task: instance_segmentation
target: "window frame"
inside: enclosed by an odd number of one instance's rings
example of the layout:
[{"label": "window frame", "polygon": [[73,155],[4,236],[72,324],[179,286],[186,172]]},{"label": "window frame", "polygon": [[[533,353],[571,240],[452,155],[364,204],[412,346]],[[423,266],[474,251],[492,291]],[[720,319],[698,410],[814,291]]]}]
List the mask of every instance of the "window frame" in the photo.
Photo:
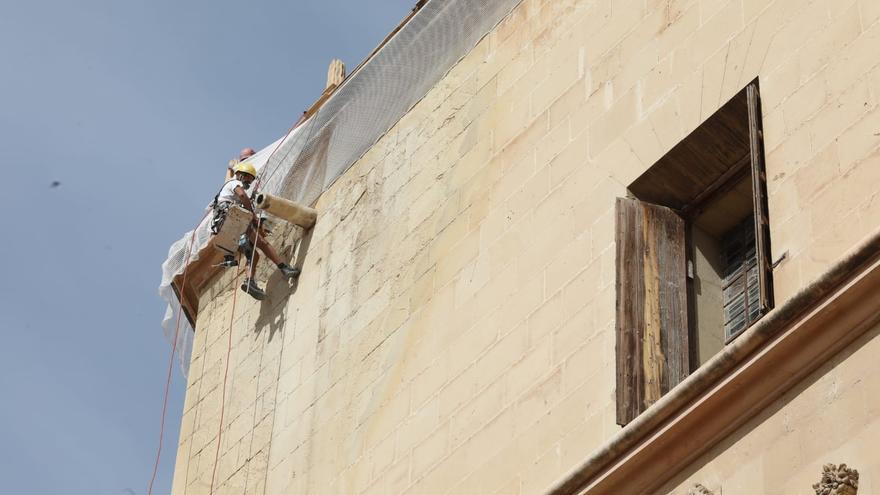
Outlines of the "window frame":
[{"label": "window frame", "polygon": [[[623,220],[627,204],[622,197],[617,200],[617,316],[616,321],[617,408],[618,424],[625,425],[698,368],[696,328],[691,326],[695,319],[695,296],[691,277],[694,263],[692,223],[695,215],[730,188],[741,184],[747,174],[751,175],[752,207],[760,308],[757,317],[735,333],[728,335],[727,328],[723,329],[723,346],[728,345],[767,314],[773,306],[772,271],[768,209],[759,88],[757,78],[700,125],[630,186],[630,201],[638,201],[646,212],[645,206],[667,208],[675,212],[685,224],[684,238],[677,241],[686,249],[684,269],[686,310],[684,337],[680,337],[681,329],[670,330],[665,316],[654,316],[655,322],[638,322],[631,316],[642,311],[646,318],[652,318],[648,302],[635,300],[644,296],[645,288],[633,289],[633,280],[638,281],[639,276],[627,273],[633,263],[648,263],[649,254],[642,259],[637,247],[620,245],[627,236],[623,226],[633,224],[632,218]],[[699,130],[705,137],[710,120],[729,118],[720,114],[729,105],[740,104],[744,92],[747,109],[747,122],[740,107],[726,110],[739,118],[735,120],[740,137],[747,131],[747,151],[742,150],[745,139],[740,139],[737,144],[743,155],[733,163],[707,186],[683,205],[665,205],[637,199],[632,187],[659,166],[680,145],[701,147]],[[665,352],[678,352],[675,356],[658,356],[666,369],[654,384],[645,381],[645,366],[655,366],[648,350],[631,342],[644,338],[646,325],[660,326],[662,332],[672,333],[679,342],[666,345],[667,335],[661,335]],[[689,364],[689,372],[681,376],[665,362],[679,363],[683,360]],[[657,232],[650,232],[650,221],[637,228],[637,235],[657,239]],[[645,268],[637,268],[637,274],[644,275]],[[748,297],[748,283],[746,279],[744,296]],[[653,394],[645,389],[655,388]],[[638,296],[633,290],[642,290]],[[705,146],[717,145],[717,141]]]}]

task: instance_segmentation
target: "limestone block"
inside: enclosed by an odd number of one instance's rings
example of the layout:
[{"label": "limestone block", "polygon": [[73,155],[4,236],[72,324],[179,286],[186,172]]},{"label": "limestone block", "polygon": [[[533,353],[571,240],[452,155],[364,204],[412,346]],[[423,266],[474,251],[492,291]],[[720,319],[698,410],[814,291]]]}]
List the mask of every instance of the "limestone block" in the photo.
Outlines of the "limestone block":
[{"label": "limestone block", "polygon": [[[559,438],[563,437],[583,424],[585,418],[589,418],[597,406],[596,401],[598,394],[588,386],[580,387],[576,392],[566,396],[551,408],[535,422],[517,430],[518,434],[517,445],[521,450],[522,463],[528,463],[555,444]],[[588,446],[585,450],[591,450]]]},{"label": "limestone block", "polygon": [[532,344],[532,349],[518,362],[513,365],[507,374],[508,389],[507,392],[511,398],[516,397],[528,390],[548,371],[551,364],[552,350],[552,340],[549,336]]},{"label": "limestone block", "polygon": [[724,7],[708,20],[701,23],[700,27],[694,34],[689,44],[691,48],[689,62],[694,67],[701,65],[711,55],[720,49],[738,32],[744,27],[743,20],[743,6],[741,2],[729,2]]},{"label": "limestone block", "polygon": [[499,94],[503,94],[517,82],[521,78],[529,72],[535,62],[534,49],[530,46],[520,46],[521,51],[514,55],[510,62],[499,71],[496,77],[490,79],[496,81],[497,86],[496,89]]},{"label": "limestone block", "polygon": [[838,144],[833,142],[823,150],[822,150],[808,163],[796,171],[793,178],[799,204],[801,208],[808,208],[815,196],[830,186],[838,177],[839,169]]},{"label": "limestone block", "polygon": [[396,450],[403,452],[408,451],[418,444],[424,441],[446,423],[441,423],[441,410],[439,401],[436,397],[426,403],[400,424],[395,434],[396,438]]},{"label": "limestone block", "polygon": [[528,280],[521,282],[520,286],[520,290],[510,295],[502,306],[500,311],[498,323],[499,332],[503,335],[508,331],[524,321],[544,300],[543,278],[539,271]]},{"label": "limestone block", "polygon": [[701,23],[699,2],[682,1],[682,2],[671,1],[655,8],[665,12],[665,24],[658,30],[655,40],[661,57],[674,51],[686,41],[697,29]]},{"label": "limestone block", "polygon": [[604,114],[590,127],[590,149],[592,154],[597,154],[605,150],[612,141],[619,138],[624,131],[638,120],[638,98],[635,91],[629,91],[624,95]]},{"label": "limestone block", "polygon": [[802,125],[829,101],[830,96],[824,75],[819,74],[797,89],[785,102],[783,106],[784,117],[786,124],[786,130],[790,133]]},{"label": "limestone block", "polygon": [[[776,149],[786,136],[784,116],[781,108],[777,108],[776,110],[763,114],[763,127],[764,135],[765,157],[771,152]],[[768,188],[771,186],[768,183]]]},{"label": "limestone block", "polygon": [[[769,144],[766,134],[767,128],[766,123],[768,116],[781,111],[781,105],[786,103],[787,99],[809,79],[802,80],[800,67],[797,58],[792,58],[774,69],[761,74],[760,87],[762,110],[765,132],[765,151],[772,150],[775,146]],[[778,143],[778,139],[773,143]]]},{"label": "limestone block", "polygon": [[541,169],[560,153],[569,143],[569,127],[567,121],[559,123],[556,127],[551,129],[547,135],[542,140],[537,143],[535,153],[535,162],[538,169]]},{"label": "limestone block", "polygon": [[876,66],[880,61],[880,57],[875,50],[871,50],[870,47],[876,47],[880,37],[880,23],[876,23],[864,29],[856,39],[838,51],[827,70],[830,89],[837,93],[842,93],[848,88],[868,69]]},{"label": "limestone block", "polygon": [[[835,59],[842,49],[856,39],[861,33],[858,3],[854,3],[834,18],[830,25],[825,28],[816,36],[810,39],[798,52],[798,62],[802,78],[808,78]],[[845,5],[844,1],[839,5]]]},{"label": "limestone block", "polygon": [[873,107],[873,98],[865,81],[861,80],[841,93],[837,100],[833,102],[821,112],[811,121],[810,132],[814,149],[822,149],[831,141],[836,138],[846,129],[856,122]]},{"label": "limestone block", "polygon": [[721,107],[723,101],[722,96],[722,87],[726,74],[726,62],[728,58],[730,47],[729,44],[708,58],[703,65],[703,75],[701,84],[699,101],[701,109],[700,118],[701,122],[705,121]]},{"label": "limestone block", "polygon": [[[539,493],[553,482],[561,473],[560,452],[558,446],[554,446],[549,449],[526,470],[522,473],[522,493]],[[518,491],[510,493],[521,493]]]},{"label": "limestone block", "polygon": [[383,476],[385,484],[385,493],[401,493],[406,487],[410,485],[410,478],[411,455],[401,455],[392,466],[390,466]]},{"label": "limestone block", "polygon": [[417,477],[426,471],[446,455],[449,449],[449,426],[446,424],[438,429],[421,443],[413,448],[412,459],[412,476]]},{"label": "limestone block", "polygon": [[[800,55],[805,56],[803,60],[805,64],[803,78],[807,79],[816,66],[814,57],[819,56],[821,59],[820,45],[831,42],[836,37],[840,37],[834,24],[829,30],[829,20],[828,13],[820,8],[804,8],[775,34],[768,50],[766,59],[763,66],[764,70],[771,69],[788,59],[787,54],[793,53],[802,47]],[[823,33],[831,39],[823,39]]]},{"label": "limestone block", "polygon": [[879,18],[880,20],[880,5],[870,0],[860,0],[858,3],[862,28],[866,29],[876,23]]},{"label": "limestone block", "polygon": [[[586,32],[587,36],[586,44],[595,54],[603,54],[616,45],[642,20],[646,12],[644,2],[629,0],[614,2],[614,6],[607,21],[601,28]],[[596,19],[604,22],[604,16]]]},{"label": "limestone block", "polygon": [[[506,383],[502,380],[498,380],[485,389],[478,392],[476,396],[466,398],[459,409],[453,413],[450,423],[450,440],[453,447],[457,447],[486,425],[501,409],[507,398]],[[473,382],[474,368],[469,368],[463,375]]]},{"label": "limestone block", "polygon": [[876,152],[871,159],[861,161],[835,183],[833,187],[827,189],[817,197],[817,204],[823,204],[823,208],[815,207],[811,218],[816,235],[820,234],[828,228],[837,224],[837,220],[854,213],[857,207],[870,199],[876,192],[876,185],[880,179],[880,167],[877,167]]},{"label": "limestone block", "polygon": [[[601,370],[612,365],[613,346],[607,346],[604,334],[595,334],[592,338],[582,341],[582,345],[575,349],[573,353],[565,358],[564,365],[564,376],[566,389],[573,389],[584,383],[592,383],[596,390],[603,388],[609,388],[610,384],[598,384],[597,375]],[[553,349],[558,352],[567,352],[560,349]]]},{"label": "limestone block", "polygon": [[859,162],[866,158],[880,146],[880,108],[875,106],[874,110],[864,116],[854,125],[842,133],[838,140],[840,160],[840,174],[846,174]]},{"label": "limestone block", "polygon": [[549,66],[548,77],[538,85],[531,94],[530,107],[530,115],[538,115],[547,110],[555,100],[573,86],[578,86],[582,77],[580,66],[580,46],[570,44],[562,44],[549,54],[548,62]]},{"label": "limestone block", "polygon": [[[495,414],[485,426],[481,428],[461,446],[452,452],[451,457],[460,455],[475,465],[483,464],[502,448],[511,442],[511,431],[515,431],[515,408],[507,407]],[[455,481],[460,481],[471,468],[454,473]]]},{"label": "limestone block", "polygon": [[663,156],[667,150],[663,147],[655,130],[653,122],[649,119],[644,119],[637,123],[624,133],[624,139],[643,164],[653,164]]},{"label": "limestone block", "polygon": [[501,377],[516,363],[521,360],[528,350],[529,344],[528,325],[521,324],[504,336],[488,350],[476,361],[473,374],[474,384],[477,389],[483,389]]}]

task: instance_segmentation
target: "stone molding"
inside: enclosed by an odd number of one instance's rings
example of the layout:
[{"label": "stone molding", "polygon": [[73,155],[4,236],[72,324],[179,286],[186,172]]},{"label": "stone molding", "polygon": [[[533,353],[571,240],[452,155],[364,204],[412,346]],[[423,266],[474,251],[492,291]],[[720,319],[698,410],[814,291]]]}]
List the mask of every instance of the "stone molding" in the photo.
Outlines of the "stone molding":
[{"label": "stone molding", "polygon": [[648,493],[657,490],[673,476],[766,407],[787,390],[802,380],[880,321],[880,232],[868,238],[816,281],[767,315],[619,432],[605,445],[551,486],[547,493],[554,495],[588,495],[604,493]]}]

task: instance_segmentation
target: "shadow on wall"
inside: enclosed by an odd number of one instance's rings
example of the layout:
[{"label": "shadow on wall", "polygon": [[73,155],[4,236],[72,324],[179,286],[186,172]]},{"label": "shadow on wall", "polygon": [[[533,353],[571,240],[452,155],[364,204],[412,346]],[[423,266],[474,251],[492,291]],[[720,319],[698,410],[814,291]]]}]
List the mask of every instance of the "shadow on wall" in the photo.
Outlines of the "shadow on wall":
[{"label": "shadow on wall", "polygon": [[[260,303],[260,312],[255,325],[255,334],[260,335],[265,329],[269,331],[268,341],[272,341],[276,333],[282,331],[286,323],[287,316],[284,306],[288,299],[297,291],[299,281],[298,277],[291,283],[284,278],[278,270],[273,271],[266,283],[267,298]],[[313,229],[309,229],[298,241],[286,247],[282,253],[282,258],[289,259],[292,252],[296,250],[296,258],[292,264],[302,270],[312,239]]]},{"label": "shadow on wall", "polygon": [[[792,404],[801,394],[839,366],[855,353],[880,335],[880,325],[877,325],[830,359],[798,384],[781,394],[779,398],[767,406],[757,415],[734,431],[710,450],[681,471],[655,493],[671,493],[701,469],[720,458],[742,441],[744,445],[749,445],[747,437],[776,414]],[[794,414],[803,424],[786,424],[786,434],[792,434],[801,428],[797,434],[801,436],[814,436],[813,440],[807,443],[814,446],[821,445],[824,452],[833,452],[848,442],[862,437],[869,424],[857,424],[844,421],[832,426],[835,418],[828,418],[826,431],[818,431],[809,425],[809,418],[819,418],[830,401],[812,401],[807,406],[811,409],[805,409],[802,403]],[[854,467],[859,468],[854,459],[829,459],[817,456],[814,452],[802,451],[803,457],[786,472],[770,469],[764,471],[764,486],[767,494],[780,492],[788,481],[795,478],[797,470],[807,468],[812,464],[816,466],[814,483],[820,479],[822,465],[829,462],[852,462]],[[836,399],[855,384],[838,383],[835,379],[832,385],[834,394],[824,393],[823,397]],[[707,480],[703,483],[712,488],[718,480]],[[801,490],[805,493],[809,493],[810,485],[806,484]],[[777,438],[766,441],[770,445],[780,442]],[[745,452],[748,456],[756,455],[761,452]]]}]

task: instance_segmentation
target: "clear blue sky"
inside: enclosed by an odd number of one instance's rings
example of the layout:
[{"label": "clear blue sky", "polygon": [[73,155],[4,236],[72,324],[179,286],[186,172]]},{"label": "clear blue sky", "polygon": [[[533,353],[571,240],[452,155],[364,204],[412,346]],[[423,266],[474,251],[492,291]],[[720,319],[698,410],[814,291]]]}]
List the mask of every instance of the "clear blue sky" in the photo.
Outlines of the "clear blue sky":
[{"label": "clear blue sky", "polygon": [[[0,256],[6,266],[0,289],[0,494],[145,494],[155,455],[165,375],[170,349],[159,327],[165,309],[157,294],[161,265],[170,244],[194,224],[222,181],[225,165],[244,146],[262,147],[281,136],[323,89],[328,62],[337,56],[353,69],[408,12],[416,0],[351,1],[321,0],[247,2],[211,1],[32,0],[0,3],[0,147],[5,180],[0,223]],[[155,494],[169,493],[185,383],[175,373],[163,459]]]}]

